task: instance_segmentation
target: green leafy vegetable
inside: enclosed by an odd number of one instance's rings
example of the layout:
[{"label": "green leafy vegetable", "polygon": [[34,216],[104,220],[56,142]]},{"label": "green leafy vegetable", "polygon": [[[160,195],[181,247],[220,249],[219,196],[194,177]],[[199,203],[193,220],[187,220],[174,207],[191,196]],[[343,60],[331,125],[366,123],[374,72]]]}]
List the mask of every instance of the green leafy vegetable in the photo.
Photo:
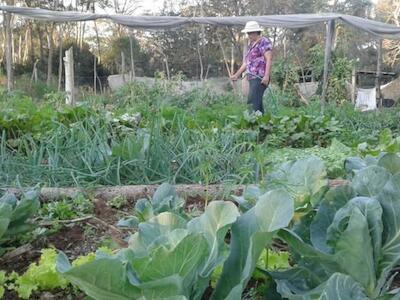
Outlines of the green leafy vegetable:
[{"label": "green leafy vegetable", "polygon": [[38,211],[40,204],[37,191],[29,191],[22,195],[19,201],[13,194],[6,194],[0,198],[0,244],[4,244],[17,239],[19,235],[28,231],[35,227],[27,222]]},{"label": "green leafy vegetable", "polygon": [[[349,297],[351,289],[346,287],[349,282],[354,290],[360,291],[350,299],[377,299],[388,295],[392,278],[390,274],[394,267],[400,263],[400,221],[398,212],[400,208],[400,201],[398,196],[400,192],[400,174],[393,175],[389,170],[379,166],[371,165],[357,170],[350,186],[344,186],[329,191],[321,202],[310,228],[311,244],[306,243],[289,230],[279,232],[280,237],[288,243],[296,265],[284,272],[271,274],[276,280],[282,295],[291,299],[307,299],[312,295],[318,299],[322,299],[330,293],[329,299]],[[339,285],[344,285],[342,290],[332,290],[329,283],[336,276],[335,282]],[[390,156],[386,156],[385,160],[390,161]]]},{"label": "green leafy vegetable", "polygon": [[225,262],[220,279],[213,295],[213,299],[241,299],[241,295],[255,268],[258,259],[266,245],[270,243],[276,230],[286,227],[292,219],[294,212],[294,205],[292,197],[286,192],[282,190],[274,190],[260,196],[255,206],[242,215],[232,227],[231,235],[230,252],[229,256]]}]

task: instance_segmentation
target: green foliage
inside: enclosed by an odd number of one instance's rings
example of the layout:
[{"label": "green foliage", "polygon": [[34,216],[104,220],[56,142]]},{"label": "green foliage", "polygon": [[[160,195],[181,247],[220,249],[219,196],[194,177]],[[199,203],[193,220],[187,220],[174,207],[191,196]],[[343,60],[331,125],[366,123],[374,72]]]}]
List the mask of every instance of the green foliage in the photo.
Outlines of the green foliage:
[{"label": "green foliage", "polygon": [[260,258],[257,263],[257,267],[259,268],[271,270],[286,269],[290,267],[289,262],[289,253],[287,252],[280,252],[272,251],[265,249],[261,255]]},{"label": "green foliage", "polygon": [[254,114],[250,115],[246,113],[236,122],[235,127],[242,129],[246,129],[250,128],[254,130],[259,130],[266,135],[266,142],[273,147],[311,147],[315,145],[321,146],[325,146],[329,144],[333,138],[337,136],[343,129],[336,119],[326,116],[314,116],[301,113],[293,113],[295,112],[281,116],[277,116],[269,114],[261,116]]},{"label": "green foliage", "polygon": [[268,189],[281,188],[287,190],[292,195],[295,200],[295,204],[296,208],[302,208],[309,205],[316,206],[327,189],[328,185],[327,174],[324,162],[320,159],[316,157],[311,157],[303,159],[285,163],[278,167],[277,167],[275,171],[268,174],[266,178],[266,185]]},{"label": "green foliage", "polygon": [[3,297],[5,292],[5,288],[4,286],[6,282],[7,279],[6,272],[2,271],[0,271],[0,297]]},{"label": "green foliage", "polygon": [[340,104],[348,101],[348,95],[347,82],[349,82],[351,78],[351,74],[353,63],[352,61],[346,58],[340,57],[334,57],[333,62],[332,70],[328,85],[327,94],[329,101]]},{"label": "green foliage", "polygon": [[[289,223],[293,214],[293,201],[287,193],[279,190],[269,192],[261,196],[254,207],[241,216],[234,204],[228,202],[213,201],[206,208],[203,214],[188,221],[186,215],[181,216],[171,203],[176,203],[174,199],[175,192],[171,186],[164,185],[159,188],[151,201],[142,204],[141,216],[144,221],[139,223],[137,232],[130,237],[129,249],[123,249],[113,256],[101,255],[93,261],[78,267],[71,266],[65,255],[60,253],[56,267],[65,277],[83,290],[86,294],[95,299],[116,299],[135,298],[152,299],[155,294],[158,298],[179,297],[186,299],[201,299],[212,275],[224,263],[220,280],[213,299],[220,299],[227,291],[234,297],[240,297],[256,266],[257,261],[267,242],[270,242],[275,231]],[[237,267],[239,261],[246,262],[234,278],[226,275],[232,273],[229,269]],[[230,251],[225,240],[225,236],[232,227]],[[246,249],[241,249],[238,245],[249,245]],[[154,210],[153,214],[146,214],[150,209]],[[235,287],[231,292],[230,286]]]},{"label": "green foliage", "polygon": [[337,187],[328,192],[322,200],[309,228],[310,241],[304,241],[290,230],[283,230],[279,234],[282,239],[288,243],[295,266],[283,272],[272,274],[278,284],[278,290],[283,297],[290,299],[308,299],[311,295],[318,297],[325,293],[325,299],[335,299],[339,297],[353,299],[381,299],[380,297],[389,297],[390,287],[392,279],[391,271],[400,261],[400,257],[398,249],[400,247],[398,219],[399,203],[398,199],[399,175],[400,168],[392,167],[398,165],[399,157],[393,154],[386,154],[377,160],[378,164],[359,168],[355,173],[350,186]]},{"label": "green foliage", "polygon": [[43,290],[51,290],[57,288],[66,288],[69,282],[61,276],[55,269],[56,265],[55,262],[57,255],[56,250],[52,249],[43,249],[41,257],[38,263],[32,263],[24,274],[18,277],[15,281],[15,289],[21,299],[30,299],[30,297],[34,291]]},{"label": "green foliage", "polygon": [[269,151],[265,151],[264,155],[267,164],[269,164],[268,170],[272,170],[277,165],[289,161],[303,159],[310,156],[315,156],[321,158],[325,163],[329,179],[330,178],[336,178],[345,176],[344,163],[347,157],[354,155],[356,151],[344,145],[334,138],[330,146],[325,148],[316,146],[311,148],[286,148]]},{"label": "green foliage", "polygon": [[359,144],[357,149],[359,153],[363,156],[370,155],[375,156],[383,152],[392,153],[396,153],[400,152],[400,137],[394,137],[390,129],[386,127],[379,135],[378,141],[377,145],[370,144],[366,142]]},{"label": "green foliage", "polygon": [[294,204],[292,199],[288,193],[282,190],[273,190],[260,196],[255,206],[247,211],[239,217],[237,221],[233,224],[231,234],[230,253],[224,265],[220,279],[219,279],[212,299],[240,299],[242,292],[246,286],[256,266],[258,259],[266,245],[272,241],[274,231],[287,226],[293,217],[294,211]]},{"label": "green foliage", "polygon": [[324,51],[323,47],[319,44],[317,44],[311,48],[308,53],[309,55],[309,63],[312,69],[313,75],[314,75],[314,79],[317,81],[321,80],[323,72],[324,64]]},{"label": "green foliage", "polygon": [[40,210],[40,214],[44,219],[57,220],[67,220],[72,219],[93,213],[93,204],[91,200],[86,197],[82,195],[78,195],[71,199],[65,199],[58,201],[52,201],[44,204]]},{"label": "green foliage", "polygon": [[279,87],[281,89],[285,91],[288,89],[293,89],[294,84],[298,82],[299,79],[298,68],[294,62],[293,64],[292,59],[285,58],[287,59],[281,58],[283,59],[278,59],[274,60],[274,64],[272,66],[272,77]]},{"label": "green foliage", "polygon": [[294,200],[296,209],[302,209],[316,206],[324,195],[328,187],[328,183],[326,170],[324,162],[320,159],[316,157],[309,157],[300,160],[287,162],[277,166],[266,177],[259,185],[254,185],[246,187],[242,196],[232,196],[235,202],[238,203],[241,210],[247,211],[255,205],[258,198],[268,190],[281,189],[289,193]]},{"label": "green foliage", "polygon": [[[70,286],[70,282],[59,273],[56,270],[56,265],[57,251],[51,247],[47,249],[42,249],[42,253],[38,262],[36,263],[31,263],[26,271],[20,275],[15,272],[12,273],[7,276],[4,271],[0,271],[0,292],[4,293],[6,289],[15,291],[21,299],[31,299],[34,293],[42,291],[52,291],[58,289],[66,289]],[[96,254],[92,252],[86,255],[78,256],[72,263],[73,266],[77,267],[91,262],[95,260]],[[112,254],[111,250],[107,248],[99,248],[98,252],[110,255]]]},{"label": "green foliage", "polygon": [[[247,114],[241,117],[244,106],[233,94],[217,95],[206,89],[182,94],[177,92],[174,85],[179,85],[179,79],[167,85],[161,79],[152,87],[137,83],[125,86],[108,100],[94,98],[88,102],[72,108],[57,102],[57,95],[51,95],[42,103],[37,103],[20,93],[0,94],[4,99],[0,106],[0,126],[3,130],[0,145],[1,156],[0,181],[4,185],[32,186],[41,181],[47,186],[81,186],[159,183],[165,181],[176,183],[248,183],[257,182],[278,163],[293,159],[303,158],[308,154],[315,154],[327,162],[329,177],[343,176],[341,163],[345,156],[353,155],[358,144],[364,142],[368,144],[366,151],[387,151],[380,144],[378,134],[387,127],[392,131],[394,141],[399,132],[398,113],[396,109],[365,113],[355,112],[352,106],[328,106],[322,115],[318,102],[306,107],[288,108],[282,105],[283,95],[274,93],[277,106],[266,111],[273,112],[261,117]],[[334,139],[352,149],[341,147]]]},{"label": "green foliage", "polygon": [[151,200],[145,199],[139,199],[136,203],[134,209],[134,215],[132,216],[125,217],[116,224],[121,227],[136,228],[139,223],[148,221],[155,216],[163,212],[171,212],[183,215],[184,199],[179,197],[174,187],[168,183],[164,183],[158,187],[153,196]]},{"label": "green foliage", "polygon": [[23,194],[19,200],[18,200],[14,194],[7,193],[0,198],[0,245],[4,246],[13,242],[17,241],[21,234],[25,233],[33,229],[35,226],[28,222],[37,212],[40,206],[40,204],[37,191],[32,190]]}]

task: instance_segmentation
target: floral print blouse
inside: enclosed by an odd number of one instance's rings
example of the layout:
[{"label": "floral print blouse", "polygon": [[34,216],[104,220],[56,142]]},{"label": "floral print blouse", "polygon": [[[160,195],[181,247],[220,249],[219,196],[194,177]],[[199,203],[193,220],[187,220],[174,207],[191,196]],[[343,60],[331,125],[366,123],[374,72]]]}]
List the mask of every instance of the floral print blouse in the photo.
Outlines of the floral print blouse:
[{"label": "floral print blouse", "polygon": [[249,48],[245,57],[245,61],[247,66],[246,73],[248,80],[253,79],[259,77],[263,78],[265,74],[266,61],[264,56],[265,52],[272,50],[272,44],[270,40],[266,37],[262,37],[259,41],[254,44],[249,45]]}]

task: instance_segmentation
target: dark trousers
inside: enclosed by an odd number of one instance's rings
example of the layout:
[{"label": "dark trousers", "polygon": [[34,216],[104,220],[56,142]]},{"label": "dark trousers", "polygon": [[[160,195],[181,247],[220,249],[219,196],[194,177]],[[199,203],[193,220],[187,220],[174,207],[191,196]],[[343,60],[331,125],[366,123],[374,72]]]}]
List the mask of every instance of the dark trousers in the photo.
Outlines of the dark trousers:
[{"label": "dark trousers", "polygon": [[263,101],[263,96],[267,86],[261,83],[261,79],[257,78],[255,78],[249,80],[249,90],[248,99],[247,103],[252,106],[251,107],[252,112],[259,111],[263,114],[264,114]]}]

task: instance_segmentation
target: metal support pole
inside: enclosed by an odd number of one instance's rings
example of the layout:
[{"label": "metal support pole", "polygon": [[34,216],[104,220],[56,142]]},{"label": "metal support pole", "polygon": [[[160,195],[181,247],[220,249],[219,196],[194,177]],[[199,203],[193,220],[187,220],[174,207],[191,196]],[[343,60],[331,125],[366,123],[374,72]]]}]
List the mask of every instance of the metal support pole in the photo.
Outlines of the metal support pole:
[{"label": "metal support pole", "polygon": [[327,24],[326,39],[325,50],[324,65],[323,78],[323,82],[321,100],[321,106],[324,107],[327,101],[326,102],[326,97],[328,85],[329,77],[329,71],[331,62],[332,50],[333,40],[335,29],[335,22],[334,20],[330,20]]},{"label": "metal support pole", "polygon": [[377,69],[375,81],[376,91],[377,98],[378,104],[381,108],[382,106],[382,98],[381,87],[382,67],[382,39],[379,39],[377,45]]}]

